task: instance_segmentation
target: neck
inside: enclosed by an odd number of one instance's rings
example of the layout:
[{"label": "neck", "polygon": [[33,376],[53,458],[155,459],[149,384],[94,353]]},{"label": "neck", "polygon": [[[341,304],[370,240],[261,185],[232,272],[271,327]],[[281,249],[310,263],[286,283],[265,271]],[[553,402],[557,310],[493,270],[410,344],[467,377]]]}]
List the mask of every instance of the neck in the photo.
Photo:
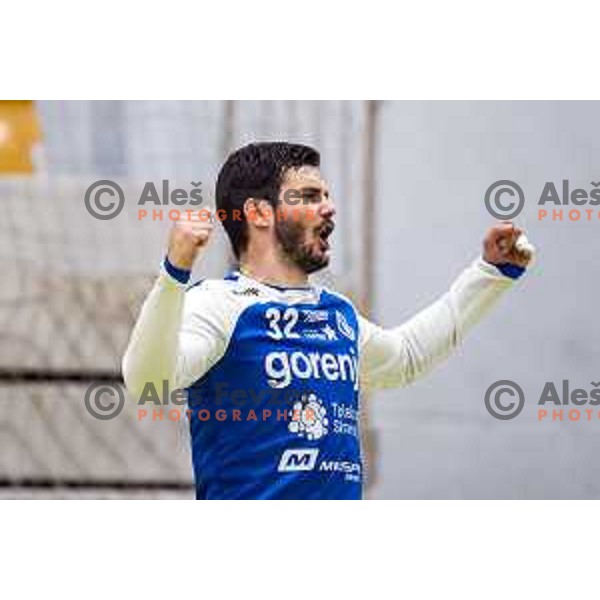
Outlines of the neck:
[{"label": "neck", "polygon": [[299,267],[283,257],[276,247],[271,246],[268,248],[257,248],[249,247],[245,253],[240,257],[240,272],[245,275],[261,282],[282,286],[300,286],[308,284],[308,275]]}]

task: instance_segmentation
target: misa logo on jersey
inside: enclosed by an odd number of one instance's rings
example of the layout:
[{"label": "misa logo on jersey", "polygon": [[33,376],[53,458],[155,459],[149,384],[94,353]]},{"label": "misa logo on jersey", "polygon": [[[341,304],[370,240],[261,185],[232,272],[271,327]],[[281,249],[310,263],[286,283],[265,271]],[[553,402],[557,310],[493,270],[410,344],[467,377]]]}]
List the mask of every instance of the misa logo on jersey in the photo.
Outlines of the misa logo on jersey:
[{"label": "misa logo on jersey", "polygon": [[277,471],[282,472],[310,471],[314,469],[319,452],[319,448],[311,448],[309,449],[287,449],[282,453]]},{"label": "misa logo on jersey", "polygon": [[320,464],[318,471],[339,473],[343,475],[346,481],[360,482],[361,476],[361,464],[349,461],[323,460]]}]

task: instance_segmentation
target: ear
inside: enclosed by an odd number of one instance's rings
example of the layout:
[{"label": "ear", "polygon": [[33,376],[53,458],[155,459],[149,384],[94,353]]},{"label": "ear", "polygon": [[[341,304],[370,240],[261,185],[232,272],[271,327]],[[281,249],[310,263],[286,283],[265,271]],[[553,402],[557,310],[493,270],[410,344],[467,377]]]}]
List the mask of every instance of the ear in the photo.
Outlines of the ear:
[{"label": "ear", "polygon": [[267,228],[273,224],[274,218],[274,211],[272,206],[266,199],[248,198],[245,202],[243,208],[245,218],[248,223],[253,225],[258,228]]}]

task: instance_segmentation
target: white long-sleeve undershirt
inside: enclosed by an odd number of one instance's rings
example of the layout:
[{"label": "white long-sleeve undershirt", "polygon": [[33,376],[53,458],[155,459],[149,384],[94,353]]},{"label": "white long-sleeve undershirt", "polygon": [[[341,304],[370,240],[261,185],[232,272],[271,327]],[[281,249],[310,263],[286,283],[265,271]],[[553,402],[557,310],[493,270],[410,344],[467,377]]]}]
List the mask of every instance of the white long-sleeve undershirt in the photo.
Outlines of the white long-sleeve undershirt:
[{"label": "white long-sleeve undershirt", "polygon": [[[140,312],[123,359],[123,375],[127,388],[138,399],[148,383],[153,384],[157,390],[162,390],[163,382],[167,380],[170,390],[187,387],[203,376],[225,353],[238,318],[245,308],[257,299],[233,293],[223,281],[208,281],[190,290],[162,269]],[[371,388],[391,387],[405,385],[427,372],[450,354],[468,332],[515,282],[499,272],[496,267],[478,259],[461,273],[447,293],[407,322],[396,328],[384,329],[359,316],[359,342],[361,385]],[[272,290],[276,301],[286,302],[293,293]],[[247,282],[262,289],[269,287],[247,278]]]}]

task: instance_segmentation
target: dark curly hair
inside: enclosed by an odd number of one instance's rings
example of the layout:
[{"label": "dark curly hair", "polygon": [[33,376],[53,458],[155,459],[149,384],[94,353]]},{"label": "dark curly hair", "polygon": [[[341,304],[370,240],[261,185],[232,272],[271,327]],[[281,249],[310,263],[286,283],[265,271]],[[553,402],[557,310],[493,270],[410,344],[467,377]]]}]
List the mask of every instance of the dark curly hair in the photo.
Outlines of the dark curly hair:
[{"label": "dark curly hair", "polygon": [[[287,169],[305,166],[320,167],[320,153],[309,146],[284,142],[264,142],[249,144],[235,151],[229,156],[219,172],[216,185],[216,208],[225,212],[225,217],[222,222],[231,243],[235,255],[238,259],[247,246],[248,238],[248,228],[243,212],[244,203],[249,198],[264,198],[275,208],[277,204],[282,181]],[[233,218],[233,210],[240,210],[241,216],[237,220]]]}]

